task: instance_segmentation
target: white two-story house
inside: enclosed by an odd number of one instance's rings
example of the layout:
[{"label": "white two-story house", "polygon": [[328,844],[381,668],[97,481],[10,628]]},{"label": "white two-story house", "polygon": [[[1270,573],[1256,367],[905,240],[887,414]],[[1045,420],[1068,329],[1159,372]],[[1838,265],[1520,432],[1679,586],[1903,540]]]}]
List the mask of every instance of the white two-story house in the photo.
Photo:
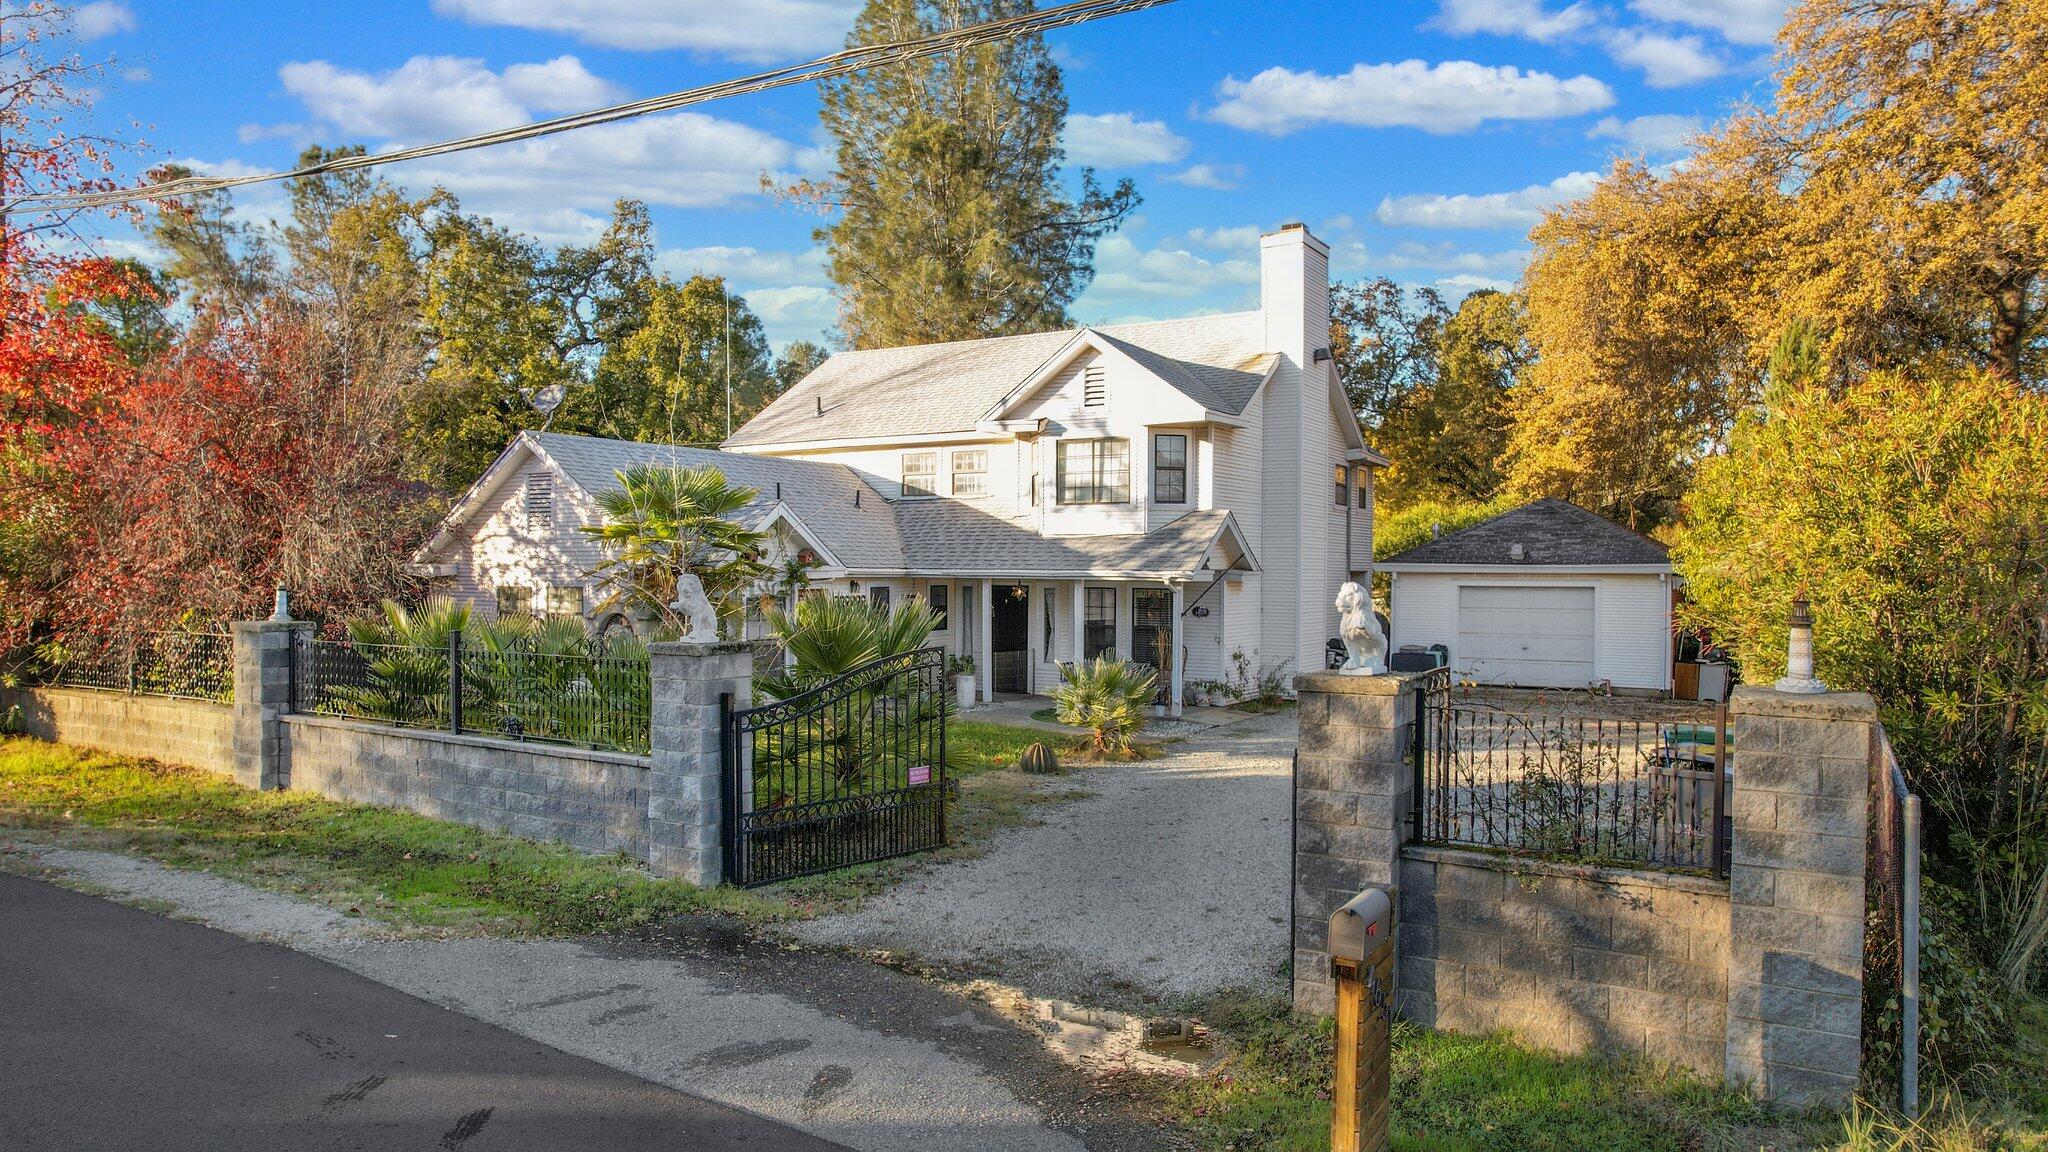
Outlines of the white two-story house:
[{"label": "white two-story house", "polygon": [[1373,469],[1387,462],[1366,447],[1330,361],[1328,248],[1295,224],[1261,238],[1261,303],[1256,311],[835,355],[713,450],[524,433],[460,502],[419,557],[452,593],[490,610],[589,614],[600,597],[588,574],[601,559],[581,531],[617,470],[642,462],[716,466],[760,494],[741,518],[771,531],[776,556],[803,556],[814,588],[892,602],[915,595],[944,614],[936,642],[976,661],[983,694],[1039,692],[1057,682],[1060,663],[1107,654],[1155,665],[1176,709],[1189,681],[1322,668],[1337,586],[1366,572],[1371,558]]}]

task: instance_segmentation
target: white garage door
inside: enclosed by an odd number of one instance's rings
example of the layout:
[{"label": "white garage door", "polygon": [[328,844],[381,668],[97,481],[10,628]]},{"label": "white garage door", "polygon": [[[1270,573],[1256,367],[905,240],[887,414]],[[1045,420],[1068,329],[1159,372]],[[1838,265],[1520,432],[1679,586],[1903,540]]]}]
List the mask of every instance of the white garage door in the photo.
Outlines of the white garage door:
[{"label": "white garage door", "polygon": [[1455,663],[1460,672],[1481,682],[1529,687],[1582,687],[1595,678],[1594,588],[1590,587],[1535,587],[1509,586],[1461,586],[1458,590],[1458,644]]}]

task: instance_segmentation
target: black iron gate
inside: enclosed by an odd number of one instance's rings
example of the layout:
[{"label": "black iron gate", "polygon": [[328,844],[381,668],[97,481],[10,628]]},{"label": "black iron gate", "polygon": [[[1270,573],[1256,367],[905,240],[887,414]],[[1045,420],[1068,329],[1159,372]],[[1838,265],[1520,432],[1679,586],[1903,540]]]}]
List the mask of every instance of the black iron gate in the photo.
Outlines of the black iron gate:
[{"label": "black iron gate", "polygon": [[946,729],[948,708],[943,649],[931,648],[879,659],[796,696],[755,707],[737,709],[729,696],[722,703],[725,877],[736,885],[758,885],[934,848],[946,843]]}]

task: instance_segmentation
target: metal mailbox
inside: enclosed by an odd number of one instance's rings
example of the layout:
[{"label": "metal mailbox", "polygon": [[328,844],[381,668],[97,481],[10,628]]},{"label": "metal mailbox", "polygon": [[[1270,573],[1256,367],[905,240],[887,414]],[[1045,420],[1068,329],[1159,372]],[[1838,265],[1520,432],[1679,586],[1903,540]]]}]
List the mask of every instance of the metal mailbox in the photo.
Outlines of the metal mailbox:
[{"label": "metal mailbox", "polygon": [[1337,1042],[1335,1080],[1333,1086],[1332,1147],[1335,1152],[1385,1152],[1390,1146],[1390,1016],[1394,976],[1393,901],[1386,891],[1370,887],[1333,912],[1329,923],[1328,950],[1336,1003]]}]

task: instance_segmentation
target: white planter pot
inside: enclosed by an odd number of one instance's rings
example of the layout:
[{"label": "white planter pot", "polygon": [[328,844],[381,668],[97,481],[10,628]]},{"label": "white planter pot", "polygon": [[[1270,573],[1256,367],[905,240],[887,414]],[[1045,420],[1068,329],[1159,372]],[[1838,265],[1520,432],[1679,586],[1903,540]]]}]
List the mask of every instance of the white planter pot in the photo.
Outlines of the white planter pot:
[{"label": "white planter pot", "polygon": [[956,678],[956,689],[959,708],[971,708],[975,702],[975,693],[976,683],[973,674],[958,674]]}]

